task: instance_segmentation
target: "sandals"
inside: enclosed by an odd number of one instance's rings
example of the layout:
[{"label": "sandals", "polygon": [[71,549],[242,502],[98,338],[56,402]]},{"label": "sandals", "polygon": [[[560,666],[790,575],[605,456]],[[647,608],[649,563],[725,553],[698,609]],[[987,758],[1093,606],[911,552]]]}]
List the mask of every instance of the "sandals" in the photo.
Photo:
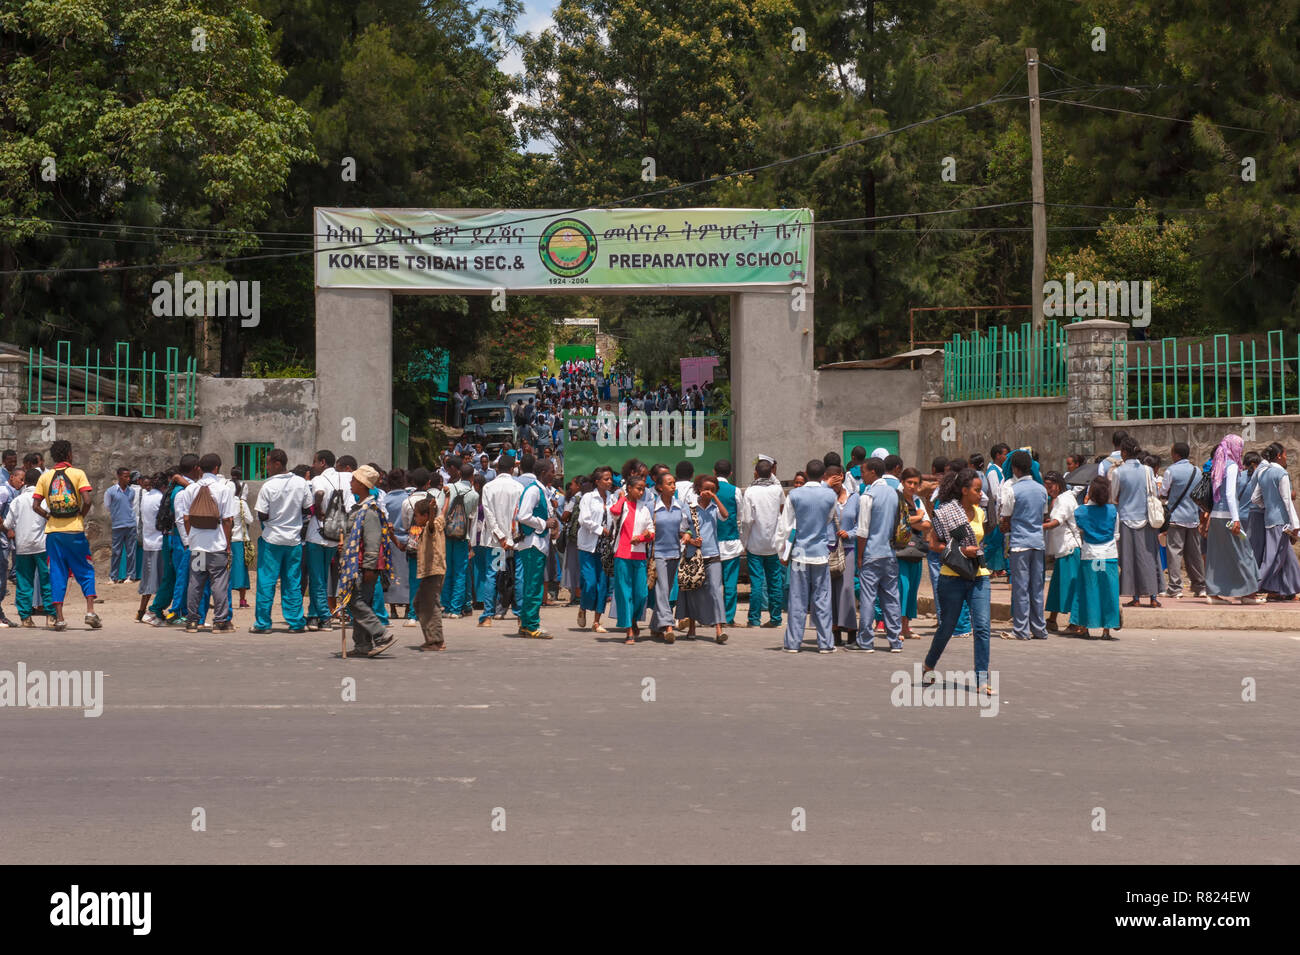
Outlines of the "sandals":
[{"label": "sandals", "polygon": [[624,641],[625,645],[633,645],[637,642],[635,636],[627,636]]},{"label": "sandals", "polygon": [[595,624],[592,628],[592,632],[600,634],[608,633],[608,629],[600,624]]}]

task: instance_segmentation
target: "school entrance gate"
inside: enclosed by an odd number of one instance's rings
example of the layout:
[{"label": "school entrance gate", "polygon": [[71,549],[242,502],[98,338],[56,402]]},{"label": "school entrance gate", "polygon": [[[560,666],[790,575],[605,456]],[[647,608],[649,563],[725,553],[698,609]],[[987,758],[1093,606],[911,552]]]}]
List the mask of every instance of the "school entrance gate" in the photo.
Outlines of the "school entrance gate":
[{"label": "school entrance gate", "polygon": [[393,443],[392,298],[395,294],[491,295],[502,301],[511,294],[730,295],[733,454],[742,483],[759,452],[774,456],[787,476],[804,466],[818,397],[813,362],[812,211],[806,210],[717,209],[437,210],[317,208],[315,214],[317,445],[391,467]]}]

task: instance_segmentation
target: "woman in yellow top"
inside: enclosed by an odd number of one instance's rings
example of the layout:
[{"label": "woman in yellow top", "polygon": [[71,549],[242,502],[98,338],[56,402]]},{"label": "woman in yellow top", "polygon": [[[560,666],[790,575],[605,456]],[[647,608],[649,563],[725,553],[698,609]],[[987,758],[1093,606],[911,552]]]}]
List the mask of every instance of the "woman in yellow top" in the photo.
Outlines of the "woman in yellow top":
[{"label": "woman in yellow top", "polygon": [[931,514],[931,527],[926,536],[930,547],[942,554],[951,539],[959,546],[961,555],[968,559],[970,576],[956,570],[945,560],[941,569],[935,598],[940,608],[939,623],[925,659],[923,681],[933,683],[933,671],[956,626],[963,602],[969,604],[973,634],[976,677],[982,692],[992,696],[996,692],[989,679],[990,631],[990,570],[984,565],[982,544],[985,532],[985,513],[979,505],[982,488],[981,476],[975,469],[965,468],[945,474],[940,484],[937,503],[932,507],[925,492],[921,496]]}]

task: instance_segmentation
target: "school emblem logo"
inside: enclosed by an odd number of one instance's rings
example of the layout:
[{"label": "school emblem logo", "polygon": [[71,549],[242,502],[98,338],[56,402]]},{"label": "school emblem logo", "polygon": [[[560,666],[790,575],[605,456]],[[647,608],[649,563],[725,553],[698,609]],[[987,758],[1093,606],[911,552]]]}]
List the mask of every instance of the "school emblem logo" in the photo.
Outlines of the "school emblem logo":
[{"label": "school emblem logo", "polygon": [[584,222],[573,218],[565,218],[552,222],[542,233],[539,242],[539,255],[544,266],[554,275],[566,278],[576,277],[587,271],[596,261],[597,241],[593,232]]}]

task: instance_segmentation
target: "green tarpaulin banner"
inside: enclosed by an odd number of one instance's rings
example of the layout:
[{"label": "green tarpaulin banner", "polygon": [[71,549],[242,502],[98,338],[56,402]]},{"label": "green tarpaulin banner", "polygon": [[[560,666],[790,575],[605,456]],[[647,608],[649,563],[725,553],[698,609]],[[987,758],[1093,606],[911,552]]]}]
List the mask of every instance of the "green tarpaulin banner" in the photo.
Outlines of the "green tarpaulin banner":
[{"label": "green tarpaulin banner", "polygon": [[518,210],[471,212],[454,210],[316,209],[316,285],[320,288],[367,288],[412,291],[542,291],[566,287],[633,290],[725,286],[792,286],[806,283],[813,234],[811,210],[712,209]]}]

